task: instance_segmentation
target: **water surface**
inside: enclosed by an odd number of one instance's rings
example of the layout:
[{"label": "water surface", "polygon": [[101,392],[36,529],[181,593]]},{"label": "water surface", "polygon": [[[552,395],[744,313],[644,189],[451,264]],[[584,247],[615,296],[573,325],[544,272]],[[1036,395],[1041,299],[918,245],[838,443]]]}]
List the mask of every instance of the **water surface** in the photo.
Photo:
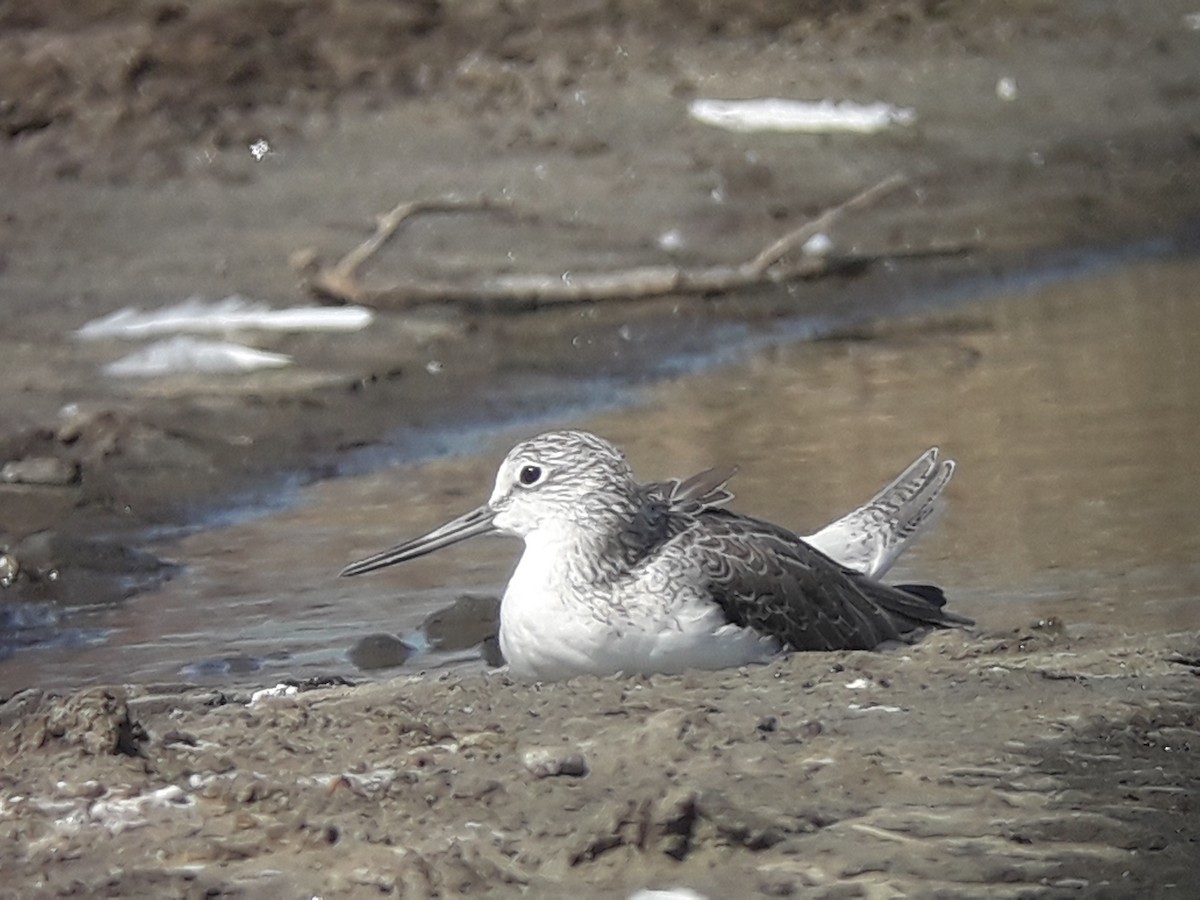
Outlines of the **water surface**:
[{"label": "water surface", "polygon": [[[1200,628],[1200,467],[1200,371],[1194,351],[1200,344],[1200,265],[1192,260],[1140,262],[972,303],[930,317],[891,322],[815,342],[779,344],[730,366],[657,384],[641,392],[635,406],[555,423],[597,430],[625,448],[641,478],[661,478],[730,462],[739,465],[736,508],[808,533],[867,498],[927,446],[936,444],[960,462],[946,516],[894,569],[896,579],[934,581],[946,587],[955,609],[975,617],[986,632],[1020,629],[1055,616],[1071,629],[1172,630]],[[392,467],[307,488],[296,505],[267,517],[201,533],[154,550],[189,567],[182,577],[88,621],[90,639],[69,647],[21,652],[0,666],[6,684],[70,685],[100,681],[272,681],[319,674],[362,676],[346,656],[357,640],[371,633],[405,634],[460,593],[501,589],[520,547],[513,539],[484,539],[369,576],[340,580],[335,574],[345,563],[427,529],[487,499],[496,464],[520,432],[498,433],[484,454]],[[452,660],[434,652],[381,674],[439,668]]]}]

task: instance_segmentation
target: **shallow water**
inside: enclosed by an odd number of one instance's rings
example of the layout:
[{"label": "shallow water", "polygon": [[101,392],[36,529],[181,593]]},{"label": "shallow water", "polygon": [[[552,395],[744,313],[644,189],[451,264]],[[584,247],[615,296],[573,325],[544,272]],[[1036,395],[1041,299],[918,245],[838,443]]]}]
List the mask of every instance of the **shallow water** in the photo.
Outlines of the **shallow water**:
[{"label": "shallow water", "polygon": [[[1073,629],[1172,630],[1200,628],[1200,481],[1195,449],[1200,440],[1200,302],[1200,262],[1162,260],[1132,264],[954,308],[931,318],[892,322],[816,342],[772,346],[735,365],[654,385],[639,394],[637,406],[559,423],[593,429],[623,446],[643,479],[685,474],[719,463],[739,464],[736,508],[808,533],[867,498],[926,447],[936,443],[960,462],[946,516],[892,571],[896,580],[929,580],[945,585],[954,609],[975,617],[984,631],[1011,631],[1054,616]],[[438,524],[486,499],[497,460],[519,434],[499,434],[484,455],[396,467],[316,485],[285,511],[154,548],[189,568],[173,582],[111,610],[90,614],[84,639],[59,648],[22,651],[0,665],[4,684],[59,686],[101,681],[256,681],[316,675],[361,676],[347,653],[366,634],[410,634],[428,614],[465,592],[500,591],[520,547],[510,539],[482,540],[355,580],[335,577],[343,564]],[[425,653],[384,675],[457,664],[465,654]]]}]

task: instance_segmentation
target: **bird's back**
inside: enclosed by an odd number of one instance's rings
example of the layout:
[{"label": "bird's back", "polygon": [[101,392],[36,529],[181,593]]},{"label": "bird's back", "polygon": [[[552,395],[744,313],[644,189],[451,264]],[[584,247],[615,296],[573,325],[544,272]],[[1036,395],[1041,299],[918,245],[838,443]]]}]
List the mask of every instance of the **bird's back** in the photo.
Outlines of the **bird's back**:
[{"label": "bird's back", "polygon": [[888,586],[838,564],[783,527],[715,507],[708,507],[686,517],[691,521],[658,550],[659,565],[700,574],[705,592],[720,607],[729,623],[774,636],[797,650],[872,649],[887,641],[901,640],[926,628],[971,624],[967,620],[943,610],[945,600],[937,588]]}]

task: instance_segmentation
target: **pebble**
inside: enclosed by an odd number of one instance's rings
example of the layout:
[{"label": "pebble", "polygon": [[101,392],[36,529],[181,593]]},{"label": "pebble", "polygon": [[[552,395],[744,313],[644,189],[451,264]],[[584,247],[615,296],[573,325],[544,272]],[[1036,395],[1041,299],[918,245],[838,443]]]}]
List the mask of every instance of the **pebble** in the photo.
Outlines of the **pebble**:
[{"label": "pebble", "polygon": [[686,887],[673,887],[664,889],[641,889],[629,895],[628,900],[707,900],[706,896]]},{"label": "pebble", "polygon": [[414,653],[414,648],[402,640],[389,634],[377,633],[364,636],[349,650],[349,659],[360,671],[371,671],[396,667],[405,663]]},{"label": "pebble", "polygon": [[16,580],[20,572],[20,564],[16,557],[8,553],[0,553],[0,587],[10,587]]},{"label": "pebble", "polygon": [[521,758],[526,769],[539,778],[559,776],[581,777],[587,775],[589,770],[586,759],[581,753],[561,748],[531,748],[523,752]]},{"label": "pebble", "polygon": [[68,485],[77,482],[79,478],[79,464],[64,461],[54,457],[26,457],[21,459],[8,461],[0,471],[0,482],[39,485]]}]

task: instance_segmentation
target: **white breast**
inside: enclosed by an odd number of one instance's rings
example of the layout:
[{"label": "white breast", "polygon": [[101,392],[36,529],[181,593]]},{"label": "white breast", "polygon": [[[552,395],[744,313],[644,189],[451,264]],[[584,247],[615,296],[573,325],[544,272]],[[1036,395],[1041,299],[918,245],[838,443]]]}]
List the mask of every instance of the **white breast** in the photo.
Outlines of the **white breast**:
[{"label": "white breast", "polygon": [[672,673],[694,668],[714,669],[766,661],[782,649],[778,641],[727,623],[719,607],[707,598],[676,594],[657,583],[654,590],[639,590],[637,584],[625,584],[620,595],[580,583],[563,561],[569,549],[534,533],[526,537],[526,549],[505,591],[500,610],[500,646],[512,674],[520,679],[553,680],[581,674],[648,673]]}]

